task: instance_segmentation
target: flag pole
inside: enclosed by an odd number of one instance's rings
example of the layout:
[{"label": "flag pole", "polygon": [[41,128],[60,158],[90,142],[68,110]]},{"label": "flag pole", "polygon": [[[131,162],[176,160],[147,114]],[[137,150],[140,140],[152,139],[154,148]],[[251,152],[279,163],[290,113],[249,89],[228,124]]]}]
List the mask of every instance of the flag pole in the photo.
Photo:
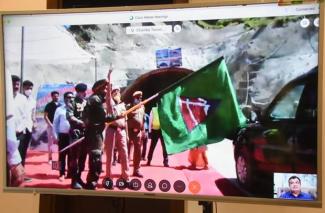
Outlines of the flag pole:
[{"label": "flag pole", "polygon": [[[124,112],[123,115],[124,116],[125,116],[134,111],[140,108],[141,106],[146,104],[159,96],[159,93],[157,93],[148,98],[135,105],[129,109]],[[117,119],[116,119],[110,122],[106,123],[106,125],[110,125],[111,124],[115,121],[119,119],[121,118],[119,118]]]},{"label": "flag pole", "polygon": [[65,151],[78,144],[84,141],[85,137],[82,137],[79,139],[67,146],[63,149],[58,152],[61,153]]},{"label": "flag pole", "polygon": [[[146,104],[154,99],[155,99],[171,90],[176,86],[185,81],[186,81],[195,76],[202,70],[205,70],[204,67],[199,70],[188,75],[178,80],[165,88],[158,92],[141,102],[132,107],[123,113],[124,117],[125,116],[137,109]],[[206,66],[210,66],[215,63],[220,64],[220,63],[224,58],[225,57],[221,57]],[[116,120],[121,119],[119,118],[105,124],[108,125],[112,123]]]}]

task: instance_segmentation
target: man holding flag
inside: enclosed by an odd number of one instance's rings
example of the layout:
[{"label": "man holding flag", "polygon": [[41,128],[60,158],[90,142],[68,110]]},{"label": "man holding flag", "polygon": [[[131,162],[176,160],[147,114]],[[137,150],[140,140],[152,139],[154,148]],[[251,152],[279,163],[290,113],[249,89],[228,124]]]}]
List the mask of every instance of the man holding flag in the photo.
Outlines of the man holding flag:
[{"label": "man holding flag", "polygon": [[[153,100],[159,98],[157,113],[159,117],[161,131],[166,147],[167,154],[174,154],[188,150],[197,147],[219,142],[226,138],[232,138],[240,128],[245,127],[247,119],[243,114],[238,104],[233,86],[223,57],[222,57],[195,72],[179,80],[166,88],[118,115],[118,119],[110,122],[108,130],[115,130],[115,128],[121,132],[126,128],[123,126],[116,126],[116,121],[120,120],[124,116]],[[111,174],[110,169],[112,155],[115,135],[106,130],[106,137],[105,141],[107,158],[106,167],[106,177],[110,178]],[[128,171],[126,144],[124,140],[117,140],[124,153],[124,163],[122,160],[122,178],[127,181],[129,176]],[[113,91],[109,92],[111,89],[109,85],[106,100],[108,110],[108,114],[114,114],[112,108],[114,105],[112,99],[116,95]],[[117,102],[119,103],[120,99],[120,95],[118,95]],[[127,137],[123,134],[120,138]]]},{"label": "man holding flag", "polygon": [[245,127],[247,119],[242,112],[238,104],[235,93],[227,68],[224,58],[221,57],[197,71],[188,75],[159,92],[148,98],[125,112],[126,116],[130,112],[155,99],[158,99],[158,108],[157,113],[159,116],[161,130],[168,154],[174,154],[205,145],[222,141],[225,138],[232,138],[240,128]]},{"label": "man holding flag", "polygon": [[111,81],[111,74],[113,70],[111,68],[108,75],[108,90],[106,96],[107,114],[115,116],[120,118],[109,124],[106,130],[105,140],[104,145],[105,143],[106,161],[106,178],[112,178],[112,172],[111,170],[113,153],[114,151],[114,147],[116,146],[118,151],[119,157],[121,164],[121,178],[126,182],[128,182],[130,174],[129,173],[129,165],[127,147],[127,133],[126,108],[124,102],[121,101],[121,96],[119,88],[112,88]]},{"label": "man holding flag", "polygon": [[237,130],[245,125],[246,119],[239,107],[229,74],[223,56],[215,61],[202,68],[194,73],[189,75],[162,91],[161,97],[158,103],[158,111],[162,133],[168,154],[174,154],[196,147],[218,142],[235,134]]}]

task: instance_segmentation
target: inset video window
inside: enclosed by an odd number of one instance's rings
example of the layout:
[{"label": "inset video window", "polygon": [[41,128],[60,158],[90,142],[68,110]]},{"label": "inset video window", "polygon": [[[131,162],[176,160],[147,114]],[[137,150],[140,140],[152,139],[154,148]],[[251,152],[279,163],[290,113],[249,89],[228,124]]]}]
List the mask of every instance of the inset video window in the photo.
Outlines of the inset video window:
[{"label": "inset video window", "polygon": [[275,173],[274,176],[274,198],[284,199],[303,200],[316,200],[317,198],[317,176],[313,174],[305,174],[285,173]]}]

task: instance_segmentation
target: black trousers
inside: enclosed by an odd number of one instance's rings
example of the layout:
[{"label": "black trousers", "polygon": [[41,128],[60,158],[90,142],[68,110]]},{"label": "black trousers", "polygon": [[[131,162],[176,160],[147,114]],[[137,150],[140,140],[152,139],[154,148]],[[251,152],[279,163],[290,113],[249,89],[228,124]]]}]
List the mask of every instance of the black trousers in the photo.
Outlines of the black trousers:
[{"label": "black trousers", "polygon": [[[66,157],[69,163],[70,159],[70,157],[69,150],[67,150],[59,154],[59,158],[60,168],[59,173],[60,171],[60,176],[65,175]],[[70,139],[70,137],[68,133],[59,133],[58,138],[58,148],[60,152],[64,148],[69,145]]]},{"label": "black trousers", "polygon": [[25,166],[25,162],[26,158],[27,150],[29,146],[31,139],[32,134],[31,133],[28,129],[26,129],[26,133],[21,133],[17,134],[17,139],[20,141],[18,149],[21,156],[22,161],[21,162],[23,166]]},{"label": "black trousers", "polygon": [[86,129],[85,134],[85,141],[86,143],[89,156],[89,162],[88,160],[89,167],[88,165],[89,169],[87,176],[87,183],[97,182],[99,180],[100,174],[102,170],[102,155],[103,137],[102,133],[104,129],[104,125],[99,127],[90,127]]},{"label": "black trousers", "polygon": [[[84,171],[85,167],[85,163],[87,155],[87,147],[85,143],[85,141],[84,141],[69,149],[71,150],[69,152],[70,156],[69,165],[69,171],[71,175],[72,181],[73,182],[78,181],[80,180],[82,171]],[[70,139],[70,142],[73,143],[74,141],[78,140],[78,138],[74,138],[74,140]],[[71,138],[71,133],[70,136]]]},{"label": "black trousers", "polygon": [[142,137],[142,152],[141,157],[144,159],[146,155],[147,149],[148,134],[147,130],[144,135],[144,137]]},{"label": "black trousers", "polygon": [[166,148],[162,135],[161,130],[152,130],[151,133],[151,144],[149,149],[148,158],[148,162],[151,162],[154,150],[157,144],[158,140],[159,138],[162,146],[163,156],[163,162],[164,164],[168,163],[168,155],[166,149]]}]

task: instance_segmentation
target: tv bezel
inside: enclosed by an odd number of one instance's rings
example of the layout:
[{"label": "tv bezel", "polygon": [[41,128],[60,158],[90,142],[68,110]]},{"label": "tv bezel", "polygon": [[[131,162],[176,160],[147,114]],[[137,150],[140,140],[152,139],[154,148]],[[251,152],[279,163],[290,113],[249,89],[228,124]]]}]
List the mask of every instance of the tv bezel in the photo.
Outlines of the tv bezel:
[{"label": "tv bezel", "polygon": [[[5,178],[7,162],[6,155],[6,143],[3,142],[1,153],[2,154],[3,180],[2,184],[4,192],[17,192],[46,194],[69,195],[102,196],[127,197],[134,198],[148,198],[165,199],[188,200],[200,200],[222,202],[247,203],[254,204],[266,204],[290,206],[311,207],[322,208],[323,191],[322,158],[322,151],[324,152],[322,144],[324,137],[325,128],[323,123],[325,119],[324,112],[324,102],[323,93],[325,82],[323,74],[325,70],[324,62],[325,60],[324,46],[325,38],[324,1],[319,1],[320,9],[319,43],[318,68],[318,99],[317,138],[317,200],[313,201],[291,200],[268,198],[232,196],[203,196],[169,193],[132,192],[116,191],[112,191],[108,190],[104,191],[79,190],[67,189],[43,188],[9,187]],[[196,8],[243,5],[264,4],[283,2],[291,2],[289,1],[277,1],[271,0],[259,1],[255,0],[241,1],[226,1],[215,3],[194,3],[182,4],[139,6],[113,7],[91,8],[65,9],[36,10],[28,11],[20,11],[0,12],[0,71],[1,91],[4,91],[0,97],[0,122],[6,127],[5,112],[5,95],[4,45],[3,18],[7,15],[29,15],[83,13],[140,11],[151,10],[177,9]],[[1,128],[0,133],[0,137],[6,142],[6,128]]]}]

